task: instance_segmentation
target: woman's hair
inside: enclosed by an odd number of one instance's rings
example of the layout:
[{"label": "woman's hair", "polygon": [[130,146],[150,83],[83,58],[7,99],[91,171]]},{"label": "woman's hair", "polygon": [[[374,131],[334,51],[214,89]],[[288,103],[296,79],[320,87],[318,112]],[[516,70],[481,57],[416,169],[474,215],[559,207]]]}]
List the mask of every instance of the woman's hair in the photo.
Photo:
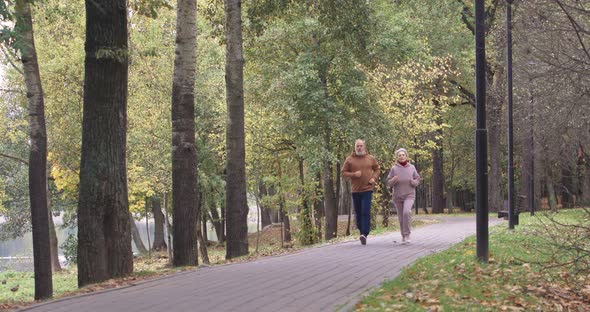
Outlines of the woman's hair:
[{"label": "woman's hair", "polygon": [[408,156],[408,153],[406,149],[404,148],[400,148],[396,150],[395,153],[396,157],[399,153],[399,152],[403,152],[407,155],[405,156]]}]

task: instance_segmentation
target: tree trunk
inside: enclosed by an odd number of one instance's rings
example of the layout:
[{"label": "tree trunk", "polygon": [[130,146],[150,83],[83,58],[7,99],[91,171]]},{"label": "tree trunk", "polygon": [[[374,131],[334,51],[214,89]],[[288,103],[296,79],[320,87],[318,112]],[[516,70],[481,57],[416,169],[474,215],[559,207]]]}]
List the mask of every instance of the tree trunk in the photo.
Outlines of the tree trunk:
[{"label": "tree trunk", "polygon": [[201,224],[203,239],[206,243],[207,242],[209,241],[208,236],[207,220],[210,220],[210,215],[205,212],[204,212],[201,207],[201,212],[203,215],[203,217],[201,221]]},{"label": "tree trunk", "polygon": [[225,202],[223,202],[220,207],[221,217],[220,224],[221,222],[221,229],[222,239],[218,241],[221,243],[223,242],[224,243],[227,241],[226,234],[227,233],[226,228],[226,217],[227,211]]},{"label": "tree trunk", "polygon": [[453,190],[447,190],[446,195],[446,203],[447,211],[449,214],[453,213]]},{"label": "tree trunk", "polygon": [[152,205],[152,212],[154,216],[154,241],[152,247],[153,250],[157,251],[162,250],[167,248],[164,235],[164,228],[165,224],[164,215],[162,212],[161,201],[160,197],[151,197]]},{"label": "tree trunk", "polygon": [[27,90],[30,132],[29,175],[29,189],[33,244],[35,287],[35,299],[39,300],[52,297],[53,291],[51,257],[51,248],[49,236],[49,218],[47,187],[47,138],[44,108],[44,98],[34,40],[31,7],[27,0],[16,0],[18,41],[23,65],[24,75]]},{"label": "tree trunk", "polygon": [[226,258],[230,259],[248,254],[248,233],[247,220],[248,210],[246,192],[244,112],[242,30],[241,11],[241,0],[225,0],[226,21],[225,25],[226,37],[226,75],[227,119],[227,178],[226,182],[227,228],[227,239]]},{"label": "tree trunk", "polygon": [[528,98],[526,110],[529,112],[526,120],[527,125],[526,129],[522,135],[523,139],[522,144],[522,155],[521,178],[521,195],[526,197],[522,204],[522,210],[532,211],[531,203],[534,199],[535,190],[532,190],[534,182],[534,146],[534,102],[532,86],[532,79],[529,79],[528,84]]},{"label": "tree trunk", "polygon": [[216,207],[212,207],[209,209],[211,214],[210,218],[212,223],[214,227],[218,242],[222,244],[225,240],[225,238],[223,224]]},{"label": "tree trunk", "polygon": [[490,92],[487,103],[488,137],[490,161],[488,197],[489,212],[495,212],[501,210],[503,206],[503,200],[501,187],[502,179],[502,169],[501,162],[502,158],[501,147],[501,136],[502,100],[505,92],[502,81],[503,77],[503,69],[502,65],[496,65],[494,73],[488,76],[488,80],[492,85],[488,84]]},{"label": "tree trunk", "polygon": [[133,270],[133,266],[127,184],[126,155],[128,60],[127,6],[125,0],[100,1],[86,0],[86,26],[84,96],[82,142],[82,151],[80,167],[78,214],[78,286],[82,286],[111,278],[129,275]]},{"label": "tree trunk", "polygon": [[[48,187],[46,192],[47,198],[48,217],[49,225],[49,234],[50,242],[51,256],[51,260],[52,272],[58,272],[62,270],[61,265],[59,259],[59,254],[58,241],[52,214],[51,210],[50,193]],[[48,183],[45,184],[48,186]]]},{"label": "tree trunk", "polygon": [[202,205],[202,194],[198,192],[198,200],[199,206],[197,210],[199,213],[197,216],[197,237],[199,249],[201,256],[202,261],[205,265],[210,263],[208,255],[206,233],[206,219],[200,212],[204,209],[201,209]]},{"label": "tree trunk", "polygon": [[322,221],[324,214],[321,197],[321,175],[318,173],[316,177],[317,186],[316,188],[314,204],[314,213],[315,229],[316,233],[317,241],[322,241]]},{"label": "tree trunk", "polygon": [[278,210],[269,210],[270,215],[271,223],[278,223],[280,222],[279,213],[278,215]]},{"label": "tree trunk", "polygon": [[329,240],[335,238],[337,235],[337,209],[334,191],[334,185],[332,173],[332,165],[330,160],[324,161],[323,180],[323,187],[324,193],[323,193],[326,224],[325,236],[325,240]]},{"label": "tree trunk", "polygon": [[164,200],[164,217],[166,229],[167,237],[167,251],[169,262],[171,265],[173,261],[173,257],[172,246],[173,248],[172,241],[171,233],[172,231],[171,226],[169,218],[169,200],[169,196],[167,192],[165,192],[163,202]]},{"label": "tree trunk", "polygon": [[130,214],[129,213],[131,231],[131,235],[134,243],[139,253],[144,254],[146,254],[148,251],[144,244],[142,240],[138,229],[134,219],[132,215]]},{"label": "tree trunk", "polygon": [[342,178],[340,178],[341,188],[341,195],[339,199],[339,206],[342,207],[341,210],[344,213],[349,215],[349,219],[347,227],[346,236],[350,235],[350,215],[349,213],[351,209],[352,203],[351,187],[350,182],[349,180]]},{"label": "tree trunk", "polygon": [[[336,177],[335,181],[337,181],[336,184],[336,189],[335,198],[340,199],[342,191],[341,186],[341,166],[340,162],[336,162]],[[337,205],[337,215],[344,214],[343,208],[340,204],[340,203],[339,199]]]},{"label": "tree trunk", "polygon": [[382,170],[380,178],[381,190],[382,190],[381,194],[382,196],[380,205],[381,207],[381,212],[383,220],[382,221],[382,226],[386,228],[389,226],[390,210],[390,202],[392,196],[390,190],[386,184],[386,180],[389,173],[388,170]]},{"label": "tree trunk", "polygon": [[50,240],[51,256],[51,260],[52,272],[58,272],[62,270],[59,258],[59,254],[58,241],[55,228],[55,225],[52,218],[51,209],[49,212],[49,230]]},{"label": "tree trunk", "polygon": [[280,217],[283,227],[283,235],[284,241],[289,242],[292,240],[291,236],[291,232],[289,216],[289,212],[287,211],[288,207],[286,205],[286,197],[284,188],[282,186],[282,171],[281,164],[280,160],[276,163],[278,164],[277,173],[278,177],[279,197]]},{"label": "tree trunk", "polygon": [[286,210],[285,204],[284,195],[281,194],[281,199],[279,204],[280,206],[281,216],[281,220],[283,224],[283,233],[284,241],[288,243],[292,241],[291,229],[290,225],[290,221],[288,212]]},{"label": "tree trunk", "polygon": [[174,251],[173,266],[194,266],[198,265],[197,248],[197,221],[198,217],[197,188],[197,159],[195,141],[195,105],[194,97],[196,73],[196,38],[197,34],[196,17],[196,0],[179,0],[177,4],[176,48],[173,78],[172,99],[172,168],[173,234]]},{"label": "tree trunk", "polygon": [[559,188],[559,193],[562,199],[561,203],[563,208],[573,208],[573,198],[574,190],[573,184],[572,173],[569,167],[569,164],[562,164],[561,184]]},{"label": "tree trunk", "polygon": [[[419,209],[422,205],[424,198],[423,198],[421,189],[423,188],[425,182],[421,182],[416,189],[416,196],[414,204],[415,214],[418,214]],[[414,155],[414,165],[417,171],[421,172],[420,164],[418,155]],[[393,211],[397,212],[395,208],[394,207]],[[389,188],[388,191],[390,191]]]},{"label": "tree trunk", "polygon": [[580,182],[580,188],[582,205],[590,205],[590,159],[587,154],[582,144],[580,142],[578,149],[578,157],[577,162],[578,170],[579,174],[578,174]]},{"label": "tree trunk", "polygon": [[443,191],[444,193],[444,183],[443,160],[443,153],[441,143],[439,139],[436,145],[440,147],[432,150],[433,171],[432,178],[432,213],[443,213],[444,211],[445,201]]},{"label": "tree trunk", "polygon": [[[271,216],[271,209],[265,205],[261,204],[260,208],[261,218],[261,225],[262,229],[272,223]],[[268,191],[266,185],[261,181],[258,186],[260,195],[260,199],[268,195]]]},{"label": "tree trunk", "polygon": [[424,184],[420,184],[418,187],[418,191],[421,191],[422,195],[423,200],[424,199],[422,208],[425,214],[429,214],[428,207],[428,190],[430,189],[428,185]]},{"label": "tree trunk", "polygon": [[300,243],[303,245],[309,245],[314,244],[315,240],[312,222],[312,214],[311,212],[307,194],[308,192],[305,185],[304,166],[304,159],[299,157],[299,176],[301,185],[300,188],[299,195],[301,198],[302,208],[299,214],[300,216]]}]

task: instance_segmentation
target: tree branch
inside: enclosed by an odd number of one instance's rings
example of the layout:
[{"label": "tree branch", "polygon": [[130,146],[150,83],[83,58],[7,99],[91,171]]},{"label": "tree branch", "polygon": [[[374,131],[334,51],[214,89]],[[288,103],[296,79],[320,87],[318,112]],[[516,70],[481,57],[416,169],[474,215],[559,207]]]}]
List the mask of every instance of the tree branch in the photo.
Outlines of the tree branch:
[{"label": "tree branch", "polygon": [[29,164],[29,162],[28,161],[18,157],[2,153],[0,153],[0,156],[3,157],[8,158],[14,160],[18,162],[20,162],[28,166]]},{"label": "tree branch", "polygon": [[475,107],[475,95],[470,91],[457,82],[457,81],[450,79],[449,82],[457,88],[461,93],[464,98],[469,102],[465,103],[461,103],[464,104],[469,104]]},{"label": "tree branch", "polygon": [[5,55],[6,59],[11,65],[14,69],[18,71],[20,74],[24,76],[24,74],[22,70],[13,62],[13,58],[16,58],[16,56],[9,52],[7,48],[6,48],[4,44],[3,43],[0,47],[2,51]]},{"label": "tree branch", "polygon": [[463,22],[466,26],[472,33],[474,36],[475,32],[475,27],[473,23],[474,22],[471,22],[469,18],[471,18],[471,20],[473,20],[473,16],[470,9],[464,1],[465,0],[457,0],[463,7],[463,9],[461,13],[461,17]]},{"label": "tree branch", "polygon": [[582,49],[590,61],[590,54],[584,43],[582,37],[581,39],[580,30],[583,30],[582,29],[579,25],[565,8],[563,4],[562,4],[560,0],[554,0],[566,15],[572,26],[576,34],[576,36],[582,48]]}]

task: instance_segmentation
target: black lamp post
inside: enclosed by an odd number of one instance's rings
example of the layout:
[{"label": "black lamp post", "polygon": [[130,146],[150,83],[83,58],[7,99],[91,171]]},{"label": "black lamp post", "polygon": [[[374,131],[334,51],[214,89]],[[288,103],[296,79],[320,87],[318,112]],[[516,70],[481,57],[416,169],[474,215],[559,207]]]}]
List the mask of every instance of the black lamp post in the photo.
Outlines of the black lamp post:
[{"label": "black lamp post", "polygon": [[509,214],[509,229],[514,229],[516,221],[516,216],[514,206],[514,177],[513,154],[513,101],[512,52],[512,26],[511,22],[512,16],[512,4],[513,0],[506,0],[507,4],[506,13],[506,34],[507,46],[506,51],[507,73],[507,96],[508,130],[508,192]]},{"label": "black lamp post", "polygon": [[486,88],[485,69],[486,65],[485,56],[485,29],[484,25],[485,15],[485,5],[484,0],[475,0],[475,48],[476,60],[475,64],[476,70],[476,210],[476,223],[477,255],[478,259],[483,262],[488,262],[489,255],[488,242],[489,238],[488,223],[488,200],[487,145],[486,113],[485,104]]},{"label": "black lamp post", "polygon": [[534,102],[533,89],[532,68],[535,64],[532,60],[529,63],[530,70],[529,75],[529,88],[528,86],[529,94],[530,118],[530,145],[529,149],[530,157],[529,179],[530,177],[529,185],[530,183],[529,197],[529,201],[530,215],[534,217],[535,207],[535,174],[534,172],[535,168],[534,164],[535,160],[534,153]]}]

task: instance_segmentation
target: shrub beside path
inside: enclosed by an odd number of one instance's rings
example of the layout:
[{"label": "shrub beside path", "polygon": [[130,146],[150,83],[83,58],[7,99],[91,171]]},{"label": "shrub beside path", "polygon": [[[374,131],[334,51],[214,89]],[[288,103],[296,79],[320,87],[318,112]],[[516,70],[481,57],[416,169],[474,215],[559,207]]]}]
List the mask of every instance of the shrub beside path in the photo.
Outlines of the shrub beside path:
[{"label": "shrub beside path", "polygon": [[[399,232],[370,236],[366,246],[362,246],[359,241],[352,241],[308,249],[289,255],[265,258],[251,262],[205,267],[139,283],[135,285],[51,301],[27,307],[21,311],[122,311],[126,312],[139,311],[143,312],[154,311],[318,311],[350,310],[369,291],[386,280],[395,278],[403,268],[419,258],[448,248],[476,232],[475,216],[467,217],[439,216],[441,222],[414,229],[411,244],[402,245]],[[494,218],[490,218],[490,226],[501,222]]]}]

